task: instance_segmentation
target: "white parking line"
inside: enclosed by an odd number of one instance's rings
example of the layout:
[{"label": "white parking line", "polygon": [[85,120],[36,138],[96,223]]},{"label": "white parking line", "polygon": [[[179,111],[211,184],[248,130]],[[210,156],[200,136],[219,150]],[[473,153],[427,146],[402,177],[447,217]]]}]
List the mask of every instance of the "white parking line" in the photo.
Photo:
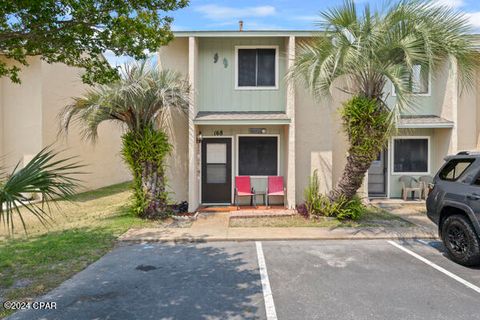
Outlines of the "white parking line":
[{"label": "white parking line", "polygon": [[393,241],[387,241],[387,242],[405,252],[421,261],[439,271],[457,281],[480,294],[480,287],[476,286],[460,277],[445,269],[432,262],[416,253],[412,251]]},{"label": "white parking line", "polygon": [[431,246],[430,243],[422,239],[416,239],[416,241],[428,246]]},{"label": "white parking line", "polygon": [[256,241],[256,246],[257,254],[259,269],[260,274],[266,311],[267,320],[276,320],[277,318],[275,306],[269,280],[267,269],[263,252],[262,244],[260,241]]}]

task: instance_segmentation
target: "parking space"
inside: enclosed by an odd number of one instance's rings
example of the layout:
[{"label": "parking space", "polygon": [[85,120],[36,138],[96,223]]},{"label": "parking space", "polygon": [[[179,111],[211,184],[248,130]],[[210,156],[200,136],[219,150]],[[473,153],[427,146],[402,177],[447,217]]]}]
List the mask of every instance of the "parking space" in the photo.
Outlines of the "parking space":
[{"label": "parking space", "polygon": [[[269,276],[278,316],[283,319],[480,319],[480,294],[436,270],[385,241],[331,241],[327,242],[314,241],[310,242],[280,242],[264,243],[265,258],[269,269]],[[410,244],[416,248],[422,248],[423,244]],[[469,275],[476,270],[465,270]]]},{"label": "parking space", "polygon": [[[300,241],[240,242],[191,244],[138,244],[119,247],[39,300],[57,302],[57,310],[43,312],[31,310],[14,314],[11,319],[268,319],[480,319],[480,293],[465,285],[480,286],[480,270],[467,268],[455,264],[443,256],[439,242],[395,241],[401,248],[384,240],[370,241]],[[438,270],[402,249],[406,249],[459,277],[464,283]]]},{"label": "parking space", "polygon": [[255,244],[245,243],[198,244],[173,245],[169,244],[139,244],[117,248],[39,300],[57,302],[57,310],[43,312],[31,310],[14,314],[11,319],[62,319],[66,320],[101,319],[231,319],[265,319],[265,312]]}]

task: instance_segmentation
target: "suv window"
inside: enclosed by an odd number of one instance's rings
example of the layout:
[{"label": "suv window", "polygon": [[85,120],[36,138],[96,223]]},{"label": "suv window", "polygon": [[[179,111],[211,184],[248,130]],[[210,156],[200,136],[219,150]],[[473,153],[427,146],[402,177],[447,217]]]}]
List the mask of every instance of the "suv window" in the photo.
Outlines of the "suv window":
[{"label": "suv window", "polygon": [[439,174],[439,178],[443,180],[452,181],[456,181],[468,168],[474,161],[474,159],[453,159],[445,166]]}]

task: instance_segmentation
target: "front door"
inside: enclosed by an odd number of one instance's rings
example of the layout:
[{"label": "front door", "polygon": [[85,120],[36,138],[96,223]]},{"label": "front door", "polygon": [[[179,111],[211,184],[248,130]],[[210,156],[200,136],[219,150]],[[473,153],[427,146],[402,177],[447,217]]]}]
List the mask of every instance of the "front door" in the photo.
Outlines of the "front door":
[{"label": "front door", "polygon": [[388,152],[384,151],[379,153],[376,160],[372,162],[372,164],[368,171],[368,193],[370,197],[385,197],[387,192],[386,191],[386,184],[387,162],[387,153]]},{"label": "front door", "polygon": [[232,161],[231,152],[231,139],[227,138],[203,138],[202,143],[202,203],[209,204],[227,204],[231,203],[232,182],[231,165]]}]

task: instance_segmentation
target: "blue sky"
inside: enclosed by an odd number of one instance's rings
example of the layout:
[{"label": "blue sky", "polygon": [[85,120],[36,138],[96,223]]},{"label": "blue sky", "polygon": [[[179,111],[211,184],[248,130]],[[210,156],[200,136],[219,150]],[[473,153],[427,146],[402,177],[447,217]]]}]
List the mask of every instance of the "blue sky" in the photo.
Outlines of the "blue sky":
[{"label": "blue sky", "polygon": [[[238,30],[238,20],[243,20],[245,30],[310,30],[316,28],[315,22],[319,20],[319,12],[326,9],[343,4],[343,0],[273,0],[269,1],[259,0],[191,0],[189,7],[168,14],[175,19],[172,29],[176,31],[193,30]],[[480,32],[480,0],[432,0],[437,3],[453,7],[464,12],[470,20],[475,32]],[[114,57],[112,53],[107,52],[106,57],[114,65],[128,61],[128,57]],[[371,6],[382,6],[385,0],[356,0],[359,7],[368,2]]]}]

